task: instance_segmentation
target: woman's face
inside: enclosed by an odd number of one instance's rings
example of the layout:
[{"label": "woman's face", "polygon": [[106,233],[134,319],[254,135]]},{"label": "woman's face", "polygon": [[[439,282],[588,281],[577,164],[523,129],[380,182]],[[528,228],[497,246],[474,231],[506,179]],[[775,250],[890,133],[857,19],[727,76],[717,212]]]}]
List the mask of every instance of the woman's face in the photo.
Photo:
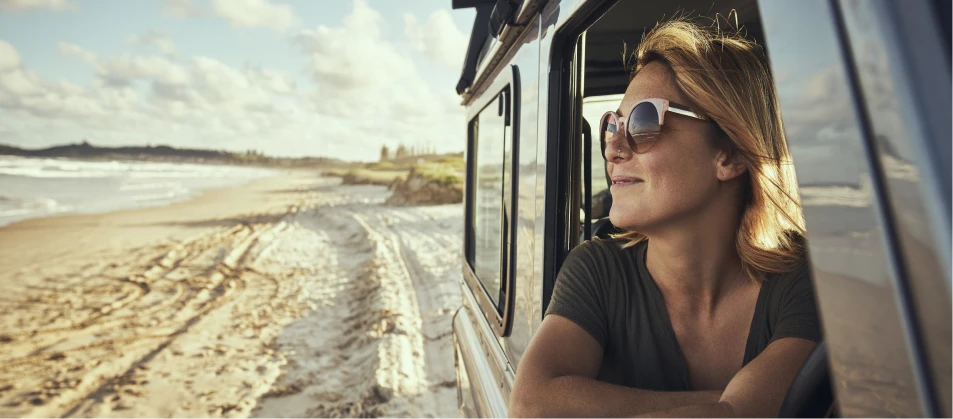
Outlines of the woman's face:
[{"label": "woman's face", "polygon": [[[715,124],[667,111],[661,132],[653,146],[644,154],[637,154],[629,147],[622,130],[606,140],[607,171],[614,182],[610,189],[613,199],[609,218],[615,226],[646,233],[690,217],[711,203],[719,191],[719,167],[722,154],[714,145]],[[645,66],[630,83],[619,108],[621,122],[625,121],[633,104],[644,99],[659,98],[690,107],[694,103],[676,88],[673,77],[665,64],[653,62]]]}]

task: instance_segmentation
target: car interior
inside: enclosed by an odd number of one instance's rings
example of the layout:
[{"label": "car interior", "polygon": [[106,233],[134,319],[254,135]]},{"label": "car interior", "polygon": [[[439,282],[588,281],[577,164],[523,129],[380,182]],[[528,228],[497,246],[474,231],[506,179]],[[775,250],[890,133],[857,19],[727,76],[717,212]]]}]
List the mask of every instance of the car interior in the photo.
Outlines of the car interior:
[{"label": "car interior", "polygon": [[[581,205],[580,241],[595,237],[607,238],[617,230],[608,219],[611,197],[607,188],[611,182],[606,172],[606,163],[597,137],[599,118],[605,111],[616,109],[628,85],[628,73],[623,61],[623,56],[635,50],[643,35],[659,21],[676,16],[696,16],[716,22],[722,28],[739,28],[749,38],[764,45],[757,0],[693,0],[673,2],[652,2],[621,0],[613,6],[585,32],[585,38],[582,149],[584,153],[581,177],[583,183]],[[790,388],[781,410],[780,417],[833,417],[837,415],[829,375],[825,345],[822,341],[808,358]]]}]

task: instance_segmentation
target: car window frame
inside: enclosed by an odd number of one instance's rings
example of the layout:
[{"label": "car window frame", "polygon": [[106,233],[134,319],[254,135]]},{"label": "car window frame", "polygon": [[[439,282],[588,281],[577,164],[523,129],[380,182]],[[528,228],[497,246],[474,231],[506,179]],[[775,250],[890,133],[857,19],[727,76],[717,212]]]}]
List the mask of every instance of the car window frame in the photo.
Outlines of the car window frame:
[{"label": "car window frame", "polygon": [[[465,284],[475,298],[483,315],[498,336],[505,337],[511,333],[515,275],[516,243],[516,229],[514,225],[518,208],[519,139],[520,99],[519,70],[517,66],[512,64],[505,67],[473,104],[467,116],[467,181],[465,189],[464,264],[463,275]],[[508,168],[504,163],[503,172],[503,207],[501,234],[500,291],[499,303],[494,302],[486,285],[476,274],[473,258],[475,253],[473,241],[475,239],[474,228],[476,184],[475,184],[478,156],[477,133],[473,128],[481,113],[488,111],[503,112],[505,130],[509,140],[510,155]],[[501,109],[493,109],[494,102],[501,101]],[[504,191],[509,191],[509,196],[504,196]]]}]

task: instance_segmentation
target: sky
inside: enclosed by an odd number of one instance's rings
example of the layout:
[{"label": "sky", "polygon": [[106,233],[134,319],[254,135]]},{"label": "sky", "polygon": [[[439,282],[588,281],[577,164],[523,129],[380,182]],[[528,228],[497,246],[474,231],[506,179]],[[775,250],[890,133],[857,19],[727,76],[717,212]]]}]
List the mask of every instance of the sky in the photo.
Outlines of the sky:
[{"label": "sky", "polygon": [[242,151],[251,149],[277,156],[321,156],[364,161],[377,160],[382,145],[427,147],[439,152],[463,151],[466,139],[465,112],[454,89],[460,75],[475,11],[450,9],[451,0],[337,0],[333,1],[243,0],[0,0],[0,143],[33,148],[87,141],[97,146],[160,145]]}]

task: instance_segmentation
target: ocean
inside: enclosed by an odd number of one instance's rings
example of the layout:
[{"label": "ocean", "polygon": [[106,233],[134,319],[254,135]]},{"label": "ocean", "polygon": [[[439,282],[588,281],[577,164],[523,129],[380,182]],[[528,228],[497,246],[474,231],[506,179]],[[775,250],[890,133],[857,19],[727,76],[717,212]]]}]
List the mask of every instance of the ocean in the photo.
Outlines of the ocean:
[{"label": "ocean", "polygon": [[165,205],[189,199],[208,189],[244,184],[252,180],[273,175],[274,171],[267,169],[194,164],[130,161],[89,162],[65,159],[53,159],[0,156],[0,227],[24,219],[71,213],[99,213],[134,208]]}]

